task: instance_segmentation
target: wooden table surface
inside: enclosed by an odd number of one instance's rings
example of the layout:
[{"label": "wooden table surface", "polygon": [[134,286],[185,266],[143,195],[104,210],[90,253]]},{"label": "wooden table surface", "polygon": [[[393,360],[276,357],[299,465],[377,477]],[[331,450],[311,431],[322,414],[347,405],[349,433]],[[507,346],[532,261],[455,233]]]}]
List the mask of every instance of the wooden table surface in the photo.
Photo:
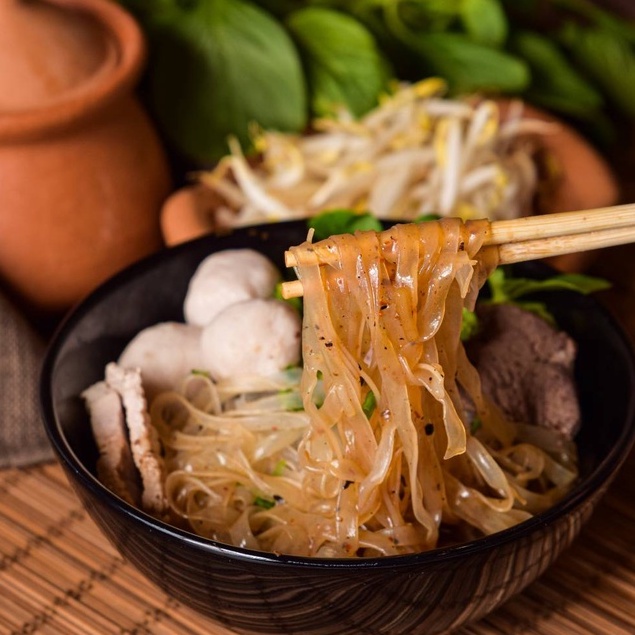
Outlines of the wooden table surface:
[{"label": "wooden table surface", "polygon": [[[24,635],[38,633],[49,635],[171,634],[230,635],[227,630],[181,605],[156,588],[121,558],[93,523],[68,485],[60,467],[53,463],[24,469],[0,470],[0,634]],[[546,573],[522,593],[479,622],[461,629],[456,635],[634,635],[635,626],[635,458],[632,454],[595,514],[576,541]]]}]

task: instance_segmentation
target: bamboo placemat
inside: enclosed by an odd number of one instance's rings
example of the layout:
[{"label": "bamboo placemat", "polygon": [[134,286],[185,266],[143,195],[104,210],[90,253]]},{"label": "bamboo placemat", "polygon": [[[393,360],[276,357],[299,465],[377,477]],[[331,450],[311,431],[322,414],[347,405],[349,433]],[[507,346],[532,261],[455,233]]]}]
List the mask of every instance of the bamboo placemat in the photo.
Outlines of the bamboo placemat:
[{"label": "bamboo placemat", "polygon": [[[176,602],[155,587],[121,559],[86,514],[56,463],[36,467],[0,471],[0,634],[98,635],[102,634],[159,635],[175,634],[230,635],[228,631]],[[635,458],[633,454],[593,518],[575,543],[547,573],[523,593],[477,624],[462,629],[456,635],[634,635],[635,628]]]}]

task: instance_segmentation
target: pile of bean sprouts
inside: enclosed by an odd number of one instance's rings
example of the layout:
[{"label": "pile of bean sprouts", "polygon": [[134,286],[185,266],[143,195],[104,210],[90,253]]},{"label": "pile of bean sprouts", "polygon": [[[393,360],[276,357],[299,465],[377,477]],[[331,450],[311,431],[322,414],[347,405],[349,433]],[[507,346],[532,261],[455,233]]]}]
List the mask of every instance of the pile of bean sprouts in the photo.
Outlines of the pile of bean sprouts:
[{"label": "pile of bean sprouts", "polygon": [[254,130],[254,144],[259,153],[258,161],[248,160],[236,139],[229,140],[230,152],[213,170],[199,174],[200,181],[217,193],[220,202],[213,221],[219,226],[238,226],[310,217],[324,210],[341,208],[369,212],[381,219],[413,220],[430,214],[446,217],[504,219],[531,214],[539,176],[535,157],[540,136],[548,133],[552,126],[542,121],[524,118],[522,102],[512,103],[502,120],[497,101],[478,99],[451,99],[444,97],[445,83],[437,79],[428,79],[416,84],[403,84],[384,98],[378,107],[357,120],[345,110],[335,117],[313,121],[311,133],[299,135],[266,130]]}]

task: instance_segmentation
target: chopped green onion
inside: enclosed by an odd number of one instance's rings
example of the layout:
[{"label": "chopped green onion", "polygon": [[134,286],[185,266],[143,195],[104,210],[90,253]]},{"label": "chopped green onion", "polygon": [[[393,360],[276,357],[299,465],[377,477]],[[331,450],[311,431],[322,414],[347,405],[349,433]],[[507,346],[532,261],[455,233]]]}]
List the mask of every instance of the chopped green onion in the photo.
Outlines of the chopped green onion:
[{"label": "chopped green onion", "polygon": [[256,496],[254,500],[255,505],[264,509],[269,509],[273,508],[276,504],[274,500],[268,499],[260,496]]},{"label": "chopped green onion", "polygon": [[369,390],[364,400],[362,405],[362,409],[367,418],[370,419],[372,415],[376,408],[376,398],[373,392]]}]

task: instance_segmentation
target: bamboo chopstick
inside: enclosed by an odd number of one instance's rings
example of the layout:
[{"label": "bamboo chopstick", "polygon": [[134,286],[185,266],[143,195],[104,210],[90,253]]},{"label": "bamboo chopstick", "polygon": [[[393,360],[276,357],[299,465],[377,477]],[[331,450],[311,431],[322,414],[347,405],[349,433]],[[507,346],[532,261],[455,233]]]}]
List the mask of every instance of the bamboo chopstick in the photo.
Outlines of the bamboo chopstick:
[{"label": "bamboo chopstick", "polygon": [[[509,264],[602,248],[635,242],[635,204],[624,205],[580,211],[558,213],[492,222],[486,232],[483,245],[497,245],[499,250],[499,264]],[[282,283],[282,294],[284,298],[302,297],[302,285],[299,280]],[[317,243],[309,249],[324,263],[333,258],[333,254]],[[298,265],[294,253],[287,251],[285,255],[285,263],[288,268]],[[384,232],[387,242],[390,234]]]},{"label": "bamboo chopstick", "polygon": [[[571,236],[612,229],[635,227],[635,203],[585,210],[524,217],[519,218],[492,222],[484,244],[501,244],[562,236]],[[587,250],[586,246],[582,245],[578,250]]]},{"label": "bamboo chopstick", "polygon": [[509,264],[536,259],[545,258],[624,244],[635,241],[635,226],[630,227],[620,227],[594,231],[587,233],[581,233],[514,242],[498,244],[500,264]]}]

